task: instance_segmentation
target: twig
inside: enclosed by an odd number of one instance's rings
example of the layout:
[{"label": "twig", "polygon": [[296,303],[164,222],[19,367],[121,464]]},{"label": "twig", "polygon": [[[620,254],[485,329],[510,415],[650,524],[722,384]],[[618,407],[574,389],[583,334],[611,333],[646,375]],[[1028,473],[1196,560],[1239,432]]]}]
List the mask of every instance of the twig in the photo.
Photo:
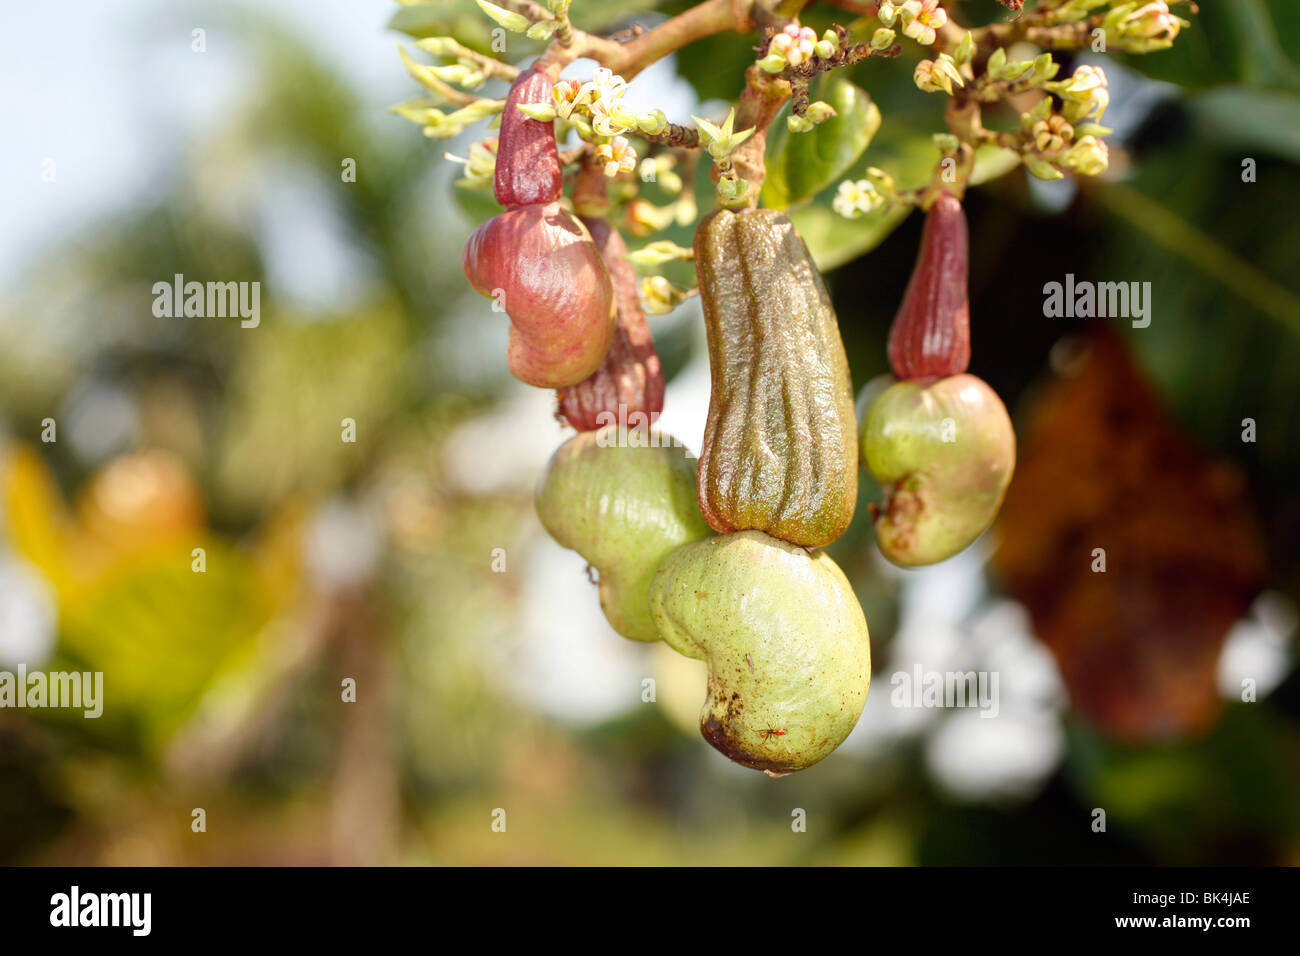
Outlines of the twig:
[{"label": "twig", "polygon": [[701,143],[699,130],[695,127],[670,123],[664,131],[655,135],[651,135],[639,132],[635,135],[650,142],[676,148],[689,149],[699,148]]},{"label": "twig", "polygon": [[746,72],[746,85],[741,95],[736,117],[737,129],[755,128],[755,133],[737,147],[729,158],[737,174],[750,184],[745,199],[751,207],[756,205],[765,175],[764,160],[767,130],[792,92],[791,83],[779,74],[768,74],[756,65],[751,65]]},{"label": "twig", "polygon": [[564,65],[580,57],[591,57],[626,79],[630,79],[656,61],[697,39],[731,29],[743,32],[749,29],[751,12],[756,0],[706,0],[633,39],[625,43],[591,34],[577,29],[572,29],[572,44],[553,43],[542,56],[542,61]]}]

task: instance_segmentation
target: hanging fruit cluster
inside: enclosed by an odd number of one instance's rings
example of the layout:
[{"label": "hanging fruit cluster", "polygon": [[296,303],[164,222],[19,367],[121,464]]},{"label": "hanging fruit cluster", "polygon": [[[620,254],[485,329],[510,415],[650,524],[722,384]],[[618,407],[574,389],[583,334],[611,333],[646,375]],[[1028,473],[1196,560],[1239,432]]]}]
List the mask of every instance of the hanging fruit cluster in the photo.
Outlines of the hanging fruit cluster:
[{"label": "hanging fruit cluster", "polygon": [[[713,747],[740,763],[778,776],[810,766],[836,749],[860,719],[872,673],[868,625],[848,579],[822,549],[843,536],[855,513],[859,463],[869,469],[885,493],[872,515],[879,550],[899,566],[933,565],[968,547],[994,520],[1015,470],[1015,436],[1005,407],[989,386],[969,373],[968,229],[961,201],[979,147],[998,147],[1039,178],[1100,174],[1109,161],[1100,121],[1110,100],[1104,71],[1085,65],[1061,81],[1050,48],[1074,49],[1099,30],[1113,48],[1141,52],[1167,47],[1185,25],[1163,1],[1055,0],[1024,16],[1019,31],[1048,49],[1032,60],[1008,60],[1008,30],[957,28],[937,0],[844,4],[864,18],[820,34],[792,18],[806,4],[767,0],[708,0],[647,31],[617,40],[584,33],[569,21],[570,0],[475,2],[500,26],[550,43],[540,58],[521,71],[445,36],[419,41],[440,63],[424,65],[402,57],[430,96],[394,108],[438,138],[500,113],[500,135],[472,146],[461,185],[492,188],[504,211],[475,230],[463,252],[465,276],[511,320],[507,363],[517,379],[557,391],[558,419],[579,431],[556,451],[536,491],[536,513],[555,541],[582,554],[599,575],[599,601],[612,628],[632,641],[658,641],[709,666],[700,730]],[[875,166],[838,186],[832,208],[849,219],[912,206],[927,211],[919,256],[885,346],[894,374],[867,384],[856,401],[833,304],[809,249],[785,214],[758,201],[795,202],[830,183],[814,170],[826,161],[814,139],[823,125],[864,151],[881,120],[866,94],[849,83],[830,84],[827,102],[812,100],[813,81],[822,73],[902,52],[899,34],[935,52],[914,67],[916,88],[950,96],[934,182],[910,193]],[[660,110],[635,111],[623,100],[630,77],[698,37],[727,29],[762,35],[738,104],[723,121],[677,125]],[[698,293],[706,325],[712,392],[699,461],[653,427],[664,403],[664,376],[647,320]],[[610,215],[639,237],[698,219],[690,180],[699,150],[708,154],[718,207],[698,220],[691,249],[662,238],[630,253]],[[785,149],[771,190],[764,190],[769,129],[784,114],[784,137],[814,137]],[[985,129],[981,110],[993,102],[1033,103],[1010,133]],[[633,267],[693,261],[696,288],[680,288],[659,275],[638,282]],[[634,170],[675,199],[658,207],[639,195]],[[490,76],[512,81],[503,102],[471,94]],[[601,62],[587,82],[559,77],[579,57]],[[561,154],[556,137],[580,143]],[[566,168],[575,173],[566,199]]]},{"label": "hanging fruit cluster", "polygon": [[875,531],[881,551],[894,563],[909,566],[938,563],[967,547],[994,521],[1014,471],[1015,438],[1008,412],[994,391],[983,381],[965,372],[971,355],[968,293],[968,239],[966,219],[959,199],[942,190],[927,214],[917,261],[888,338],[888,356],[898,381],[870,383],[862,394],[861,459],[885,490],[885,504],[875,510]]}]

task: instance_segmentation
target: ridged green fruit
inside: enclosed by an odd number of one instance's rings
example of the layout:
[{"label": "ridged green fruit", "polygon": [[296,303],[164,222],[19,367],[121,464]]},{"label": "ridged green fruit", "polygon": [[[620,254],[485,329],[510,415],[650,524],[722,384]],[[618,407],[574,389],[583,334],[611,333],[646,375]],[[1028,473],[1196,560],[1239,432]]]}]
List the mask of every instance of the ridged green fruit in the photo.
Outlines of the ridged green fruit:
[{"label": "ridged green fruit", "polygon": [[787,217],[768,209],[734,211],[723,209],[704,217],[695,233],[694,249],[710,357],[712,392],[700,462],[699,506],[712,527],[721,532],[757,529],[804,547],[821,547],[837,539],[850,524],[857,498],[857,432],[850,375],[831,300],[806,246]]},{"label": "ridged green fruit", "polygon": [[659,638],[649,610],[649,587],[659,563],[675,549],[713,534],[699,511],[695,491],[696,459],[668,436],[655,432],[608,427],[576,435],[555,452],[536,492],[535,507],[542,524],[558,543],[579,553],[599,572],[600,603],[611,626],[620,634],[634,640],[653,641]]},{"label": "ridged green fruit", "polygon": [[963,374],[930,381],[903,381],[888,387],[872,402],[862,424],[861,445],[862,459],[884,489],[886,500],[875,516],[875,534],[882,553],[894,563],[905,566],[927,565],[942,561],[967,547],[994,521],[1015,468],[1015,435],[1006,408],[993,390],[978,377]]},{"label": "ridged green fruit", "polygon": [[870,682],[870,644],[866,619],[845,575],[824,552],[812,553],[755,530],[709,538],[676,550],[664,560],[652,585],[650,604],[658,631],[669,646],[686,656],[706,661],[709,671],[707,696],[700,718],[701,733],[719,752],[746,766],[779,774],[804,769],[827,756],[845,739],[861,715]]}]

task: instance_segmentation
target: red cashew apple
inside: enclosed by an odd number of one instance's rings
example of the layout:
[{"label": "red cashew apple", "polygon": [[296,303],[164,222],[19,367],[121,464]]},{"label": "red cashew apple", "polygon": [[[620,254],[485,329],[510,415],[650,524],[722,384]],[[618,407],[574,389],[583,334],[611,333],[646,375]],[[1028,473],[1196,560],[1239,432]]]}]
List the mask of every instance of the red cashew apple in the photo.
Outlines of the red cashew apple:
[{"label": "red cashew apple", "polygon": [[577,385],[597,370],[609,350],[615,327],[615,299],[610,276],[589,233],[579,220],[556,203],[514,206],[480,226],[470,237],[461,256],[465,273],[474,289],[501,302],[512,323],[507,358],[512,373],[523,382],[542,388],[559,389]]}]

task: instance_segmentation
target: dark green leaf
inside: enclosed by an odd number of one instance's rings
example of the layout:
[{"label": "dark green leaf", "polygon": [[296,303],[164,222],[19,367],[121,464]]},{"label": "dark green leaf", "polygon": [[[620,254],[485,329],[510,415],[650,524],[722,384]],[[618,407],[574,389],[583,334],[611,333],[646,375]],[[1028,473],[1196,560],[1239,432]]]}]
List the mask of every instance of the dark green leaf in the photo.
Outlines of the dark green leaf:
[{"label": "dark green leaf", "polygon": [[769,139],[766,164],[767,174],[762,193],[763,204],[773,208],[784,208],[809,198],[842,176],[856,161],[870,143],[881,123],[880,111],[867,93],[840,76],[821,83],[815,98],[826,100],[838,114],[805,133],[789,133],[785,119],[790,115],[788,106],[777,119]]},{"label": "dark green leaf", "polygon": [[1246,87],[1229,87],[1211,91],[1196,97],[1188,103],[1189,112],[1202,124],[1204,137],[1239,147],[1256,148],[1300,163],[1300,97],[1288,92],[1262,90]]},{"label": "dark green leaf", "polygon": [[1171,49],[1143,55],[1121,55],[1128,66],[1152,77],[1193,89],[1202,89],[1216,85],[1246,82],[1279,88],[1300,89],[1300,68],[1286,53],[1300,48],[1300,6],[1290,0],[1235,0],[1229,4],[1202,4],[1195,15],[1183,7],[1176,12],[1192,24],[1180,32]]},{"label": "dark green leaf", "polygon": [[819,268],[825,273],[875,248],[911,212],[912,206],[898,205],[876,211],[857,219],[847,219],[831,210],[830,195],[825,195],[814,202],[790,211],[789,215],[807,244]]}]

